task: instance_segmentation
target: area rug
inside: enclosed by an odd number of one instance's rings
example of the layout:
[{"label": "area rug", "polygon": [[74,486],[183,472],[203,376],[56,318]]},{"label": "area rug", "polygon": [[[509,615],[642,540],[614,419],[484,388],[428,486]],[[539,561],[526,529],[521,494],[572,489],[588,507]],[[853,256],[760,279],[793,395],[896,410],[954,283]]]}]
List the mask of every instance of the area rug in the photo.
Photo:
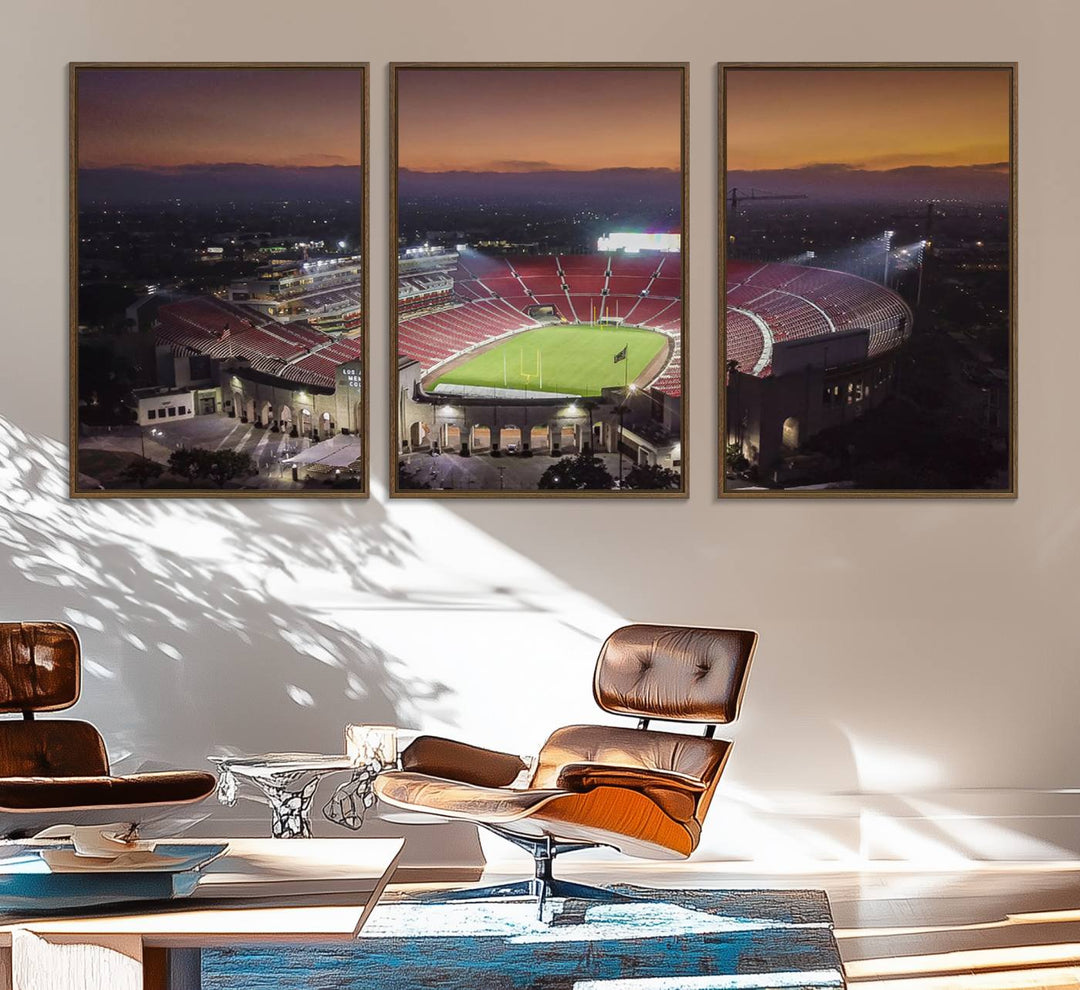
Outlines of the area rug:
[{"label": "area rug", "polygon": [[347,945],[314,945],[300,949],[262,945],[203,951],[203,990],[491,990],[526,988],[578,990],[755,990],[759,988],[844,987],[843,973],[826,895],[816,890],[663,890],[624,886],[615,889],[634,897],[624,902],[598,903],[569,899],[552,901],[552,919],[540,923],[531,901],[423,901],[405,894],[384,898],[373,911],[358,940]]}]

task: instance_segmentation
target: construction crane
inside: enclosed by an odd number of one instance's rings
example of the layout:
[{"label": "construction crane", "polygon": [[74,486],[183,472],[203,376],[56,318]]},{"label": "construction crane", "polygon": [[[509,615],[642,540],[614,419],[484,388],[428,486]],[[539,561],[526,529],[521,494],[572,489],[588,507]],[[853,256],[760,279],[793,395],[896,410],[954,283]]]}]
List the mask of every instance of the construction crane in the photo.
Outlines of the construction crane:
[{"label": "construction crane", "polygon": [[729,195],[730,209],[733,213],[737,209],[739,201],[754,200],[792,200],[809,198],[806,194],[778,194],[766,193],[751,188],[745,195],[740,195],[738,187],[732,187]]}]

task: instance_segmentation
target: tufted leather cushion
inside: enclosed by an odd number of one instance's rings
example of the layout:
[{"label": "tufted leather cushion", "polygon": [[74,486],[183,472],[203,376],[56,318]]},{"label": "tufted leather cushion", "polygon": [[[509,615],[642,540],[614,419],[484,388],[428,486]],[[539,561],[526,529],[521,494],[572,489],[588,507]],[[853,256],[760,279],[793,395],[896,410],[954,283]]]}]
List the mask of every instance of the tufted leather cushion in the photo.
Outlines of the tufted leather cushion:
[{"label": "tufted leather cushion", "polygon": [[0,622],[0,712],[60,710],[72,706],[78,698],[80,690],[80,650],[78,636],[70,626],[56,622]]},{"label": "tufted leather cushion", "polygon": [[646,771],[654,770],[674,772],[701,781],[708,787],[717,777],[731,743],[727,741],[680,733],[638,730],[620,726],[574,725],[561,728],[552,733],[540,752],[530,787],[537,788],[556,787],[563,769],[570,765],[589,763],[630,768]]},{"label": "tufted leather cushion", "polygon": [[522,818],[541,805],[564,794],[561,789],[514,789],[507,787],[487,787],[455,779],[436,777],[413,771],[391,771],[379,775],[374,782],[375,791],[379,798],[398,807],[423,809],[431,813],[492,823],[509,822]]},{"label": "tufted leather cushion", "polygon": [[53,719],[32,721],[0,721],[0,777],[62,777],[108,774],[108,762],[103,741],[94,726],[82,721]]},{"label": "tufted leather cushion", "polygon": [[62,777],[20,776],[0,779],[0,811],[18,812],[79,810],[103,808],[116,808],[120,818],[126,808],[199,802],[211,794],[216,786],[216,778],[211,774],[195,771],[175,771],[116,776],[66,776]]},{"label": "tufted leather cushion", "polygon": [[657,719],[719,723],[732,722],[737,716],[747,674],[758,636],[751,631],[641,624],[620,628],[611,634],[601,649],[594,677],[594,695],[599,706],[609,712]]}]

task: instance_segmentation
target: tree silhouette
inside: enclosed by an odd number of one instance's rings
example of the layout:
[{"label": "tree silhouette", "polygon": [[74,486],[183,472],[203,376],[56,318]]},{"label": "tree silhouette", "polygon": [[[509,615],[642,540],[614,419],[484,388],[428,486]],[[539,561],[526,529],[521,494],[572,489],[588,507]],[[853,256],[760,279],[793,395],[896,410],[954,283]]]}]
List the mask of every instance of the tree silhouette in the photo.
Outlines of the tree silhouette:
[{"label": "tree silhouette", "polygon": [[199,478],[208,476],[211,452],[202,448],[182,448],[172,452],[169,457],[168,466],[170,472],[193,483]]},{"label": "tree silhouette", "polygon": [[614,484],[614,478],[607,470],[600,458],[583,453],[573,457],[565,457],[547,468],[539,479],[538,488],[544,490],[610,490]]},{"label": "tree silhouette", "polygon": [[207,478],[221,488],[229,481],[238,478],[244,478],[256,473],[257,469],[255,463],[247,453],[231,450],[212,451],[202,448],[183,448],[173,452],[169,458],[168,466],[170,472],[183,478],[193,485],[199,478]]},{"label": "tree silhouette", "polygon": [[210,454],[207,472],[208,477],[222,489],[227,482],[236,478],[245,478],[257,472],[256,465],[250,456],[246,453],[233,450],[222,450]]},{"label": "tree silhouette", "polygon": [[145,487],[147,483],[156,480],[164,471],[164,465],[145,457],[137,457],[123,468],[121,475],[123,479],[137,484],[141,487]]},{"label": "tree silhouette", "polygon": [[657,465],[646,465],[640,464],[634,466],[627,475],[624,481],[624,487],[632,489],[665,490],[679,490],[681,480],[679,472]]}]

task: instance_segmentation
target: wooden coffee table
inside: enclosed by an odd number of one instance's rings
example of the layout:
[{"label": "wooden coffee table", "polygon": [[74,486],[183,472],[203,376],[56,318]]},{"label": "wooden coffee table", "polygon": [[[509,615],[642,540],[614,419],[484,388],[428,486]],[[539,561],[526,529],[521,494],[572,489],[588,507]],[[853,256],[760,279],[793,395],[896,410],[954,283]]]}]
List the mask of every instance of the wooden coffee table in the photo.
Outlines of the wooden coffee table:
[{"label": "wooden coffee table", "polygon": [[52,990],[66,985],[86,990],[199,990],[202,948],[255,942],[302,943],[349,941],[357,936],[389,881],[400,858],[404,839],[313,839],[300,843],[284,839],[183,840],[190,844],[228,842],[230,851],[207,867],[192,896],[126,912],[88,914],[84,916],[0,918],[0,990]]}]

